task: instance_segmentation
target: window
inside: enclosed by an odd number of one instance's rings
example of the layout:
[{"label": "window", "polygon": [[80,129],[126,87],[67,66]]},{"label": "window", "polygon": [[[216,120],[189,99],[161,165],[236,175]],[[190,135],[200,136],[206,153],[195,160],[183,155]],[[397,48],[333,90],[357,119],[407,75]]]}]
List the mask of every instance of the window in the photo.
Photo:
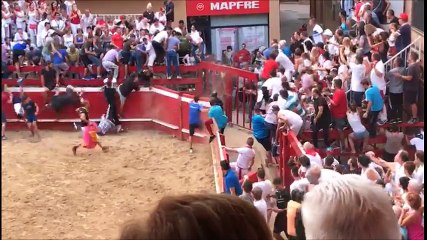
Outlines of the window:
[{"label": "window", "polygon": [[424,13],[425,15],[424,8],[424,0],[413,0],[412,3],[412,11],[411,22],[412,26],[424,32]]}]

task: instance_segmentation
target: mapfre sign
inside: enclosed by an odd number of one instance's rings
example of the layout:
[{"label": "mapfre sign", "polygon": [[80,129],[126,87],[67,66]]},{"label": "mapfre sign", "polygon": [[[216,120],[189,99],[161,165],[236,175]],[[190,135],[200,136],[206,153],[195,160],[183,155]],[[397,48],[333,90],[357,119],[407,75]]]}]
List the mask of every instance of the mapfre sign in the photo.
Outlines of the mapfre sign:
[{"label": "mapfre sign", "polygon": [[234,1],[230,0],[187,0],[186,3],[187,12],[187,16],[201,16],[224,15],[230,15],[253,14],[261,14],[269,12],[269,0],[249,0],[245,1],[241,0]]}]

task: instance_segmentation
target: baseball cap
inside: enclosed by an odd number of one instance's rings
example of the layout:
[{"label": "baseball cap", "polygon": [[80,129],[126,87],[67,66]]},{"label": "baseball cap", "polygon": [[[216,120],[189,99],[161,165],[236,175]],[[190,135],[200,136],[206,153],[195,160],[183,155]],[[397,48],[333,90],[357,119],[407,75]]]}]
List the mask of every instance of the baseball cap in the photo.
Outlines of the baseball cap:
[{"label": "baseball cap", "polygon": [[333,35],[332,31],[330,29],[326,29],[323,33],[323,35],[327,36],[332,37]]},{"label": "baseball cap", "polygon": [[172,30],[175,31],[177,33],[182,34],[182,32],[180,28],[177,27]]},{"label": "baseball cap", "polygon": [[409,18],[408,14],[403,12],[403,14],[402,12],[399,16],[399,20],[400,19],[404,21],[407,22]]},{"label": "baseball cap", "polygon": [[286,44],[286,40],[280,40],[278,44],[280,49],[282,47]]}]

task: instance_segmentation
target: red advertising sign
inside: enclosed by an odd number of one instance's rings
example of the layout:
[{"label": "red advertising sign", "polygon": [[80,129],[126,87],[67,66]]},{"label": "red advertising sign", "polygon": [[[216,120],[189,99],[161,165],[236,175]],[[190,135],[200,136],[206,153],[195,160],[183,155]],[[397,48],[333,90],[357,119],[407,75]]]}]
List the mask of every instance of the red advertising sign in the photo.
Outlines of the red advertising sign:
[{"label": "red advertising sign", "polygon": [[231,15],[254,14],[260,14],[269,12],[269,0],[206,0],[187,0],[186,3],[187,12],[187,16],[202,16],[225,15]]}]

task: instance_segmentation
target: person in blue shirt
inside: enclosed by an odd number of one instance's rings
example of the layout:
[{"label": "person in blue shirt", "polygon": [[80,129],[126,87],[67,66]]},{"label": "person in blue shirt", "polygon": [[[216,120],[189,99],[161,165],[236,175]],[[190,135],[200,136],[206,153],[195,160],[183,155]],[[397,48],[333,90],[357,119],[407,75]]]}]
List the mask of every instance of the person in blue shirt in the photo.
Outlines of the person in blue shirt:
[{"label": "person in blue shirt", "polygon": [[21,76],[20,70],[21,62],[26,53],[27,47],[30,45],[31,41],[29,40],[24,40],[26,41],[16,43],[12,48],[12,58],[16,73],[18,77],[18,83],[22,82],[23,78]]},{"label": "person in blue shirt", "polygon": [[53,68],[56,72],[56,77],[58,80],[60,75],[65,75],[69,68],[68,64],[65,62],[67,62],[68,54],[66,50],[67,49],[58,49],[53,52],[52,59]]},{"label": "person in blue shirt", "polygon": [[212,142],[215,137],[215,135],[213,132],[212,128],[213,120],[214,118],[218,126],[220,134],[224,134],[224,131],[228,122],[228,119],[223,110],[221,106],[215,104],[217,103],[212,99],[211,98],[210,103],[211,106],[208,112],[208,116],[210,119],[205,122],[205,124],[206,128],[210,135],[209,143]]},{"label": "person in blue shirt", "polygon": [[362,86],[366,89],[365,94],[365,101],[367,104],[366,111],[363,116],[363,118],[368,118],[368,131],[370,135],[370,137],[375,137],[377,132],[377,131],[376,127],[379,113],[382,111],[384,105],[384,101],[382,96],[378,87],[374,86],[371,86],[370,81],[366,79],[361,81]]},{"label": "person in blue shirt", "polygon": [[189,135],[190,149],[190,153],[194,152],[193,151],[192,146],[192,136],[194,135],[195,131],[195,129],[199,129],[200,127],[201,120],[200,118],[200,114],[203,110],[203,108],[202,104],[198,103],[199,99],[199,96],[194,96],[194,98],[192,102],[190,102],[189,107]]},{"label": "person in blue shirt", "polygon": [[241,195],[243,192],[238,178],[234,171],[231,168],[229,164],[230,163],[225,160],[224,160],[220,162],[220,164],[224,178],[223,177],[224,185],[224,191],[225,193],[237,196]]},{"label": "person in blue shirt", "polygon": [[268,165],[272,163],[272,157],[271,152],[272,148],[272,144],[271,140],[269,136],[269,131],[266,125],[264,117],[261,115],[261,111],[259,108],[255,108],[254,112],[254,116],[252,118],[252,129],[254,138],[263,146],[267,153],[267,165]]}]

